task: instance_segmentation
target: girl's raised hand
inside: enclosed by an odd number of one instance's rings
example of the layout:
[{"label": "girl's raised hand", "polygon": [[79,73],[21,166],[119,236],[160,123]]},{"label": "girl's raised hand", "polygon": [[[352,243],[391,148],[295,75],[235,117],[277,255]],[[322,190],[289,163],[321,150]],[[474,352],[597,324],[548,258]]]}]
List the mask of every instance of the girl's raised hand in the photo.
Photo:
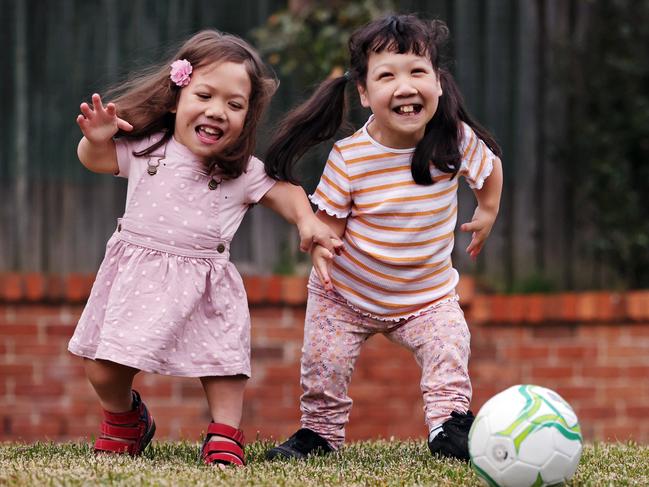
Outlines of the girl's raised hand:
[{"label": "girl's raised hand", "polygon": [[316,244],[311,251],[311,255],[314,268],[324,288],[328,291],[333,290],[333,285],[331,281],[329,270],[334,256],[331,252],[324,247]]},{"label": "girl's raised hand", "polygon": [[116,106],[112,103],[108,103],[104,108],[99,94],[96,93],[92,95],[92,107],[85,102],[80,105],[81,113],[76,120],[84,136],[92,143],[103,143],[109,140],[120,130],[126,131],[130,131],[134,128],[130,123],[116,116]]},{"label": "girl's raised hand", "polygon": [[497,211],[488,211],[482,208],[478,205],[475,211],[471,222],[465,223],[461,225],[460,229],[465,232],[472,232],[472,239],[466,250],[469,255],[475,260],[482,249],[485,242],[491,231],[497,215]]}]

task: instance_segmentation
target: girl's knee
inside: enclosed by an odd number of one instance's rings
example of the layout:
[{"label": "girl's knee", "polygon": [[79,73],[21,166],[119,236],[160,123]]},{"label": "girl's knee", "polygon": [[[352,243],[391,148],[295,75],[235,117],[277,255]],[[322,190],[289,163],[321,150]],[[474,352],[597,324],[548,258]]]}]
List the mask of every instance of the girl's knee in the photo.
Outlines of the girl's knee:
[{"label": "girl's knee", "polygon": [[84,359],[84,365],[87,378],[95,387],[100,386],[109,386],[116,383],[120,383],[126,380],[132,379],[139,371],[136,369],[109,361],[101,360]]}]

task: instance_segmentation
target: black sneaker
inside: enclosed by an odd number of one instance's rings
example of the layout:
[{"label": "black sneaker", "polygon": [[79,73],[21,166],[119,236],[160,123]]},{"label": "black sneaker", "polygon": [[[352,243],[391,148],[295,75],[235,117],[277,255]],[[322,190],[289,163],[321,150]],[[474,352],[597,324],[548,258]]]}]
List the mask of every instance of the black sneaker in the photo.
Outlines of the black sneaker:
[{"label": "black sneaker", "polygon": [[433,456],[439,456],[459,459],[465,461],[470,459],[468,447],[468,437],[469,431],[474,420],[474,416],[472,412],[468,411],[464,414],[453,411],[450,419],[443,423],[442,429],[433,440],[428,442],[428,446]]},{"label": "black sneaker", "polygon": [[269,460],[280,458],[284,458],[288,459],[293,458],[303,459],[312,454],[320,455],[330,453],[333,449],[324,438],[315,432],[307,428],[301,428],[296,432],[287,440],[283,443],[271,449],[266,453],[265,458]]}]

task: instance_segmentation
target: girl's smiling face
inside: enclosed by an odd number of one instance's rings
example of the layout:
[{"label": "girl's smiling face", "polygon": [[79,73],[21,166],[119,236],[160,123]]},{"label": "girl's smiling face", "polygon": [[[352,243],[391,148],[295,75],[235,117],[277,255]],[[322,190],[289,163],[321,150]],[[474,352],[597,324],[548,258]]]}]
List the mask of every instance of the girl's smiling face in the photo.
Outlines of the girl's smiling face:
[{"label": "girl's smiling face", "polygon": [[375,118],[368,127],[371,136],[384,146],[395,148],[410,148],[415,146],[424,135],[426,125],[433,117],[437,109],[439,98],[442,94],[441,84],[429,58],[409,53],[399,54],[388,50],[369,55],[367,75],[365,86],[357,85],[362,106],[372,109]]},{"label": "girl's smiling face", "polygon": [[206,160],[219,154],[229,147],[239,138],[245,122],[251,91],[251,82],[245,64],[226,61],[197,68],[193,71],[189,85],[181,89],[176,107],[173,111],[176,115],[174,133],[174,138],[189,149],[201,159]]}]

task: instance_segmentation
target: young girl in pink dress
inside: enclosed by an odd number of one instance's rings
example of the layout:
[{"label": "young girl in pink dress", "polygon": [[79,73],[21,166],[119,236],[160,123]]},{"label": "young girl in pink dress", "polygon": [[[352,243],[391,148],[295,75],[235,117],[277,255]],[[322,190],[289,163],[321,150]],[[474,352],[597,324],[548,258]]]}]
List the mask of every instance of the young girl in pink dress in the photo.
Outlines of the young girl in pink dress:
[{"label": "young girl in pink dress", "polygon": [[479,253],[498,214],[502,182],[500,150],[493,137],[469,116],[450,73],[439,64],[439,46],[449,33],[443,22],[423,20],[409,14],[378,19],[357,30],[349,40],[350,70],[345,75],[325,81],[309,100],[289,114],[280,126],[265,160],[269,171],[290,180],[292,163],[312,145],[333,136],[343,120],[346,84],[353,81],[363,105],[373,113],[362,128],[333,145],[318,187],[310,199],[319,207],[318,216],[340,234],[346,249],[337,257],[319,245],[313,250],[314,271],[310,279],[301,368],[301,428],[284,443],[270,450],[266,457],[303,457],[311,453],[333,451],[342,445],[353,400],[346,394],[362,343],[377,332],[411,351],[422,370],[421,382],[430,451],[434,454],[468,460],[467,436],[474,417],[469,410],[471,390],[468,368],[470,334],[455,291],[459,276],[451,261],[457,217],[458,174],[465,177],[479,202],[472,220],[460,228],[473,234],[467,250],[473,258]]},{"label": "young girl in pink dress", "polygon": [[110,239],[88,301],[69,345],[69,351],[84,358],[86,372],[105,414],[94,449],[139,455],[152,439],[156,424],[139,394],[131,388],[134,376],[141,371],[185,377],[200,377],[212,417],[201,452],[202,460],[212,465],[244,464],[244,436],[240,429],[244,388],[250,373],[250,318],[242,279],[229,258],[230,243],[248,208],[260,201],[297,226],[305,252],[316,242],[332,249],[340,244],[327,226],[316,218],[301,187],[267,177],[262,162],[252,156],[258,122],[278,84],[269,74],[256,52],[240,38],[215,31],[202,31],[186,41],[175,56],[159,68],[141,73],[113,92],[117,96],[104,107],[99,94],[93,94],[91,106],[83,102],[77,122],[84,134],[77,151],[80,160],[89,170],[128,178],[126,209]]}]

